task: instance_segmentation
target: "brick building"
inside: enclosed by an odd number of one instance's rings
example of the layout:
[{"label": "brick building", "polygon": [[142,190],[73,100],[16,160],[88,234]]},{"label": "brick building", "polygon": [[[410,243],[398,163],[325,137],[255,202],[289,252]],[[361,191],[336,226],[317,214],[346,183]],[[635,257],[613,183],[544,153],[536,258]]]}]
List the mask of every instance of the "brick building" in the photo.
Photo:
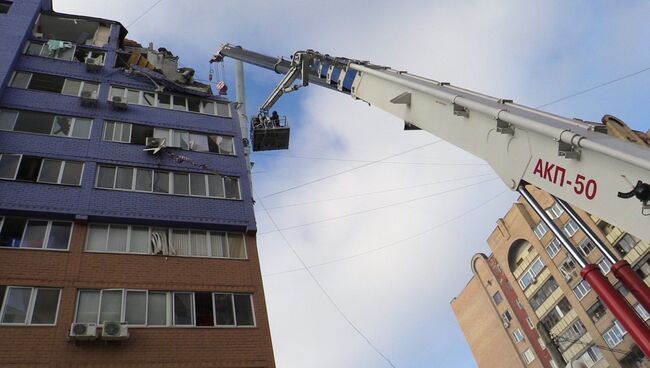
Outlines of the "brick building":
[{"label": "brick building", "polygon": [[[0,366],[148,366],[275,367],[255,238],[256,229],[248,167],[235,105],[211,92],[210,86],[193,81],[191,68],[177,69],[178,58],[167,50],[144,47],[125,38],[127,30],[116,21],[53,12],[51,0],[1,0],[0,5],[0,342]],[[154,154],[153,148],[166,146]]]},{"label": "brick building", "polygon": [[[529,205],[521,199],[497,222],[497,226],[488,239],[492,255],[476,254],[471,261],[473,276],[459,296],[453,299],[451,304],[478,365],[482,367],[563,367],[570,361],[580,361],[588,367],[650,367],[649,363],[620,324],[602,303],[586,281],[579,276],[580,268],[565,251]],[[609,224],[582,211],[578,211],[581,217],[618,256],[627,260],[646,283],[650,284],[650,248],[648,243],[640,240]],[[539,190],[531,190],[532,194],[590,262],[598,265],[611,282],[617,281],[610,271],[611,265],[549,194]],[[644,320],[649,321],[650,315],[619,283],[614,284]]]}]

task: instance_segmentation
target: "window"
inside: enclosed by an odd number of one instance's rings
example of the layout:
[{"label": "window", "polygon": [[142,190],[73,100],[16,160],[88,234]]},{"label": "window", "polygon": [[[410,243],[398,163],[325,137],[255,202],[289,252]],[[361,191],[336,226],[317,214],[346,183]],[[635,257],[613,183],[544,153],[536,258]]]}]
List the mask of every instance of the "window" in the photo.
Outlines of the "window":
[{"label": "window", "polygon": [[570,220],[563,226],[563,230],[568,237],[572,237],[578,230],[579,228],[577,224],[574,220]]},{"label": "window", "polygon": [[553,202],[555,203],[549,208],[545,211],[550,218],[554,220],[555,219],[559,218],[564,211],[562,207],[557,202]]},{"label": "window", "polygon": [[215,326],[215,321],[213,307],[212,293],[206,292],[195,292],[194,295],[195,304],[196,326]]},{"label": "window", "polygon": [[492,297],[493,299],[495,304],[498,305],[502,302],[503,298],[500,292],[498,290]]},{"label": "window", "polygon": [[75,61],[84,63],[88,59],[95,59],[100,65],[104,65],[105,54],[104,52],[90,49],[74,44],[71,42],[64,42],[61,48],[54,49],[50,49],[47,43],[38,41],[28,41],[26,45],[24,53],[28,55],[52,58],[69,61]]},{"label": "window", "polygon": [[4,324],[25,325],[55,325],[57,316],[61,289],[57,288],[41,288],[10,286],[0,286],[0,313],[0,323]]},{"label": "window", "polygon": [[108,141],[130,143],[131,139],[131,131],[132,125],[128,123],[111,122],[109,121],[104,124],[104,131],[103,140]]},{"label": "window", "polygon": [[109,101],[116,95],[124,99],[130,104],[135,104],[145,106],[193,112],[224,117],[231,117],[230,104],[225,101],[204,100],[197,97],[182,96],[158,93],[151,91],[145,91],[129,88],[115,86],[111,86],[109,94]]},{"label": "window", "polygon": [[509,323],[512,319],[512,317],[508,310],[507,310],[502,313],[502,318],[504,322]]},{"label": "window", "polygon": [[535,235],[536,235],[538,239],[542,239],[545,234],[547,233],[548,229],[548,228],[544,222],[540,222],[535,228],[533,231]]},{"label": "window", "polygon": [[596,322],[606,315],[607,311],[605,307],[600,299],[597,299],[595,303],[587,310],[587,314],[589,315],[593,322]]},{"label": "window", "polygon": [[547,329],[551,329],[572,309],[571,305],[564,296],[541,320],[541,321]]},{"label": "window", "polygon": [[581,355],[576,359],[576,362],[581,362],[588,368],[592,367],[597,362],[602,359],[603,355],[599,348],[594,345],[592,345]]},{"label": "window", "polygon": [[194,325],[194,312],[192,307],[193,301],[193,293],[174,293],[174,325]]},{"label": "window", "polygon": [[544,267],[544,265],[540,258],[541,257],[537,257],[531,264],[527,270],[519,277],[518,281],[523,291],[531,284],[536,281],[536,277],[541,271]]},{"label": "window", "polygon": [[560,351],[564,351],[568,349],[573,343],[577,341],[586,333],[586,329],[583,323],[578,319],[558,336],[557,340],[559,345]]},{"label": "window", "polygon": [[532,329],[534,329],[535,328],[533,323],[531,319],[528,316],[526,319],[528,326]]},{"label": "window", "polygon": [[11,87],[34,90],[59,93],[71,96],[80,96],[83,91],[90,92],[91,96],[96,97],[99,92],[99,83],[79,80],[54,75],[25,72],[16,72],[10,85]]},{"label": "window", "polygon": [[610,271],[613,264],[607,259],[605,258],[603,258],[597,263],[603,274],[603,275],[607,275]]},{"label": "window", "polygon": [[570,280],[573,277],[577,276],[576,268],[577,268],[575,261],[570,257],[567,257],[560,265],[558,268],[566,280]]},{"label": "window", "polygon": [[62,250],[67,250],[68,248],[72,231],[72,222],[28,219],[13,217],[0,218],[0,247],[49,249]]},{"label": "window", "polygon": [[519,328],[516,328],[513,333],[515,343],[518,343],[524,339],[524,338],[523,334]]},{"label": "window", "polygon": [[76,321],[78,323],[89,323],[102,324],[105,322],[123,322],[122,315],[123,290],[80,290],[78,299]]},{"label": "window", "polygon": [[214,293],[215,313],[217,326],[255,326],[252,307],[252,296],[249,294],[234,294]]},{"label": "window", "polygon": [[[146,169],[126,167],[119,167],[99,165],[97,175],[96,188],[112,189],[161,193],[231,199],[241,199],[238,177],[196,173],[151,171],[151,169]],[[2,172],[2,166],[0,161],[0,176]],[[7,170],[9,176],[11,171]],[[7,167],[11,167],[8,162]]]},{"label": "window", "polygon": [[557,283],[553,276],[550,276],[549,278],[530,299],[529,302],[531,306],[534,310],[538,309],[547,299],[558,287]]},{"label": "window", "polygon": [[578,246],[578,248],[582,254],[586,257],[594,248],[595,250],[595,246],[590,240],[586,239]]},{"label": "window", "polygon": [[524,360],[526,364],[530,364],[531,363],[535,360],[535,356],[531,349],[528,349],[522,353],[523,360]]},{"label": "window", "polygon": [[85,250],[92,252],[107,252],[153,254],[159,253],[153,245],[155,236],[165,250],[161,254],[170,255],[242,259],[247,259],[244,235],[240,233],[180,229],[152,228],[144,226],[108,224],[95,224],[91,223],[88,227]]},{"label": "window", "polygon": [[166,292],[148,292],[147,319],[147,324],[150,326],[165,326],[169,324],[167,317],[167,312],[168,298]]},{"label": "window", "polygon": [[10,154],[2,154],[0,157],[0,178],[4,179],[56,184],[79,186],[81,179],[83,168],[83,163],[75,161],[67,161],[47,159],[43,159],[38,157]]},{"label": "window", "polygon": [[573,288],[573,291],[576,297],[580,300],[591,290],[591,287],[586,280],[583,280]]},{"label": "window", "polygon": [[49,135],[53,136],[89,139],[92,124],[92,120],[86,118],[56,115],[47,113],[28,111],[0,110],[0,130]]},{"label": "window", "polygon": [[613,326],[603,333],[603,337],[606,342],[608,346],[613,348],[623,341],[624,336],[628,333],[626,331],[623,327],[618,320],[614,320]]},{"label": "window", "polygon": [[646,310],[643,305],[639,304],[636,304],[634,307],[635,310],[639,316],[639,317],[645,321],[647,321],[649,318],[650,320],[650,315]]},{"label": "window", "polygon": [[639,240],[633,236],[629,234],[625,234],[614,246],[614,248],[618,251],[621,256],[624,256],[635,247]]},{"label": "window", "polygon": [[550,258],[554,258],[559,252],[562,246],[560,242],[557,238],[553,238],[550,243],[546,246],[546,250]]},{"label": "window", "polygon": [[11,1],[5,0],[1,0],[0,3],[0,14],[7,14],[9,11],[13,2]]},{"label": "window", "polygon": [[153,137],[165,139],[166,147],[172,147],[200,152],[211,152],[226,155],[235,155],[234,146],[234,137],[219,135],[208,135],[201,133],[196,133],[179,130],[160,128],[153,128]]}]

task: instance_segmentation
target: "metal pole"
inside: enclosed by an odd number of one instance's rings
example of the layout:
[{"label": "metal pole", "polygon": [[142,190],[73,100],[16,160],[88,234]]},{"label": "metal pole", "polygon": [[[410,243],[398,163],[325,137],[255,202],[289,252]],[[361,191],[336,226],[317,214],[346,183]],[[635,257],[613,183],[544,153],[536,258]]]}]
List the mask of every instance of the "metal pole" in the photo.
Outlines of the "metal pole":
[{"label": "metal pole", "polygon": [[557,202],[564,210],[578,225],[587,236],[608,260],[613,264],[612,269],[613,273],[644,307],[646,310],[650,310],[650,288],[645,283],[632,269],[630,264],[625,259],[619,260],[614,254],[586,224],[583,220],[568,203],[561,199],[554,197]]},{"label": "metal pole", "polygon": [[625,299],[609,282],[597,265],[587,264],[586,258],[581,255],[573,245],[568,238],[550,218],[539,204],[526,189],[523,185],[520,185],[517,190],[554,234],[567,251],[581,267],[581,275],[590,285],[609,309],[619,321],[646,356],[650,356],[650,330],[643,320],[637,315],[633,308],[629,305]]}]

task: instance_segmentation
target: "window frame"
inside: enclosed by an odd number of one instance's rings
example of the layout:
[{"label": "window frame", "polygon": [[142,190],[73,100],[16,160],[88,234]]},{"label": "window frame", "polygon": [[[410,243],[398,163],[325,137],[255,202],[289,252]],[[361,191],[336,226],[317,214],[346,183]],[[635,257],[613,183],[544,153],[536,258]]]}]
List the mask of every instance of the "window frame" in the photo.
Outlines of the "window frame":
[{"label": "window frame", "polygon": [[[574,294],[578,300],[582,300],[592,289],[591,287],[586,280],[583,279],[573,287],[572,286],[572,290]],[[577,289],[579,292],[578,294],[576,291]],[[577,295],[580,294],[582,295]]]},{"label": "window frame", "polygon": [[[70,246],[75,227],[74,221],[62,220],[55,220],[53,219],[16,217],[14,218],[20,218],[25,220],[25,224],[22,230],[22,233],[20,241],[20,246],[16,247],[0,246],[0,249],[18,249],[41,250],[65,252],[70,250]],[[26,234],[25,230],[29,221],[46,221],[47,223],[46,231],[43,238],[43,246],[38,248],[34,247],[27,247],[21,246],[24,242]],[[70,223],[70,232],[68,236],[67,245],[65,249],[52,248],[48,247],[50,240],[51,229],[54,222],[63,223]],[[5,223],[5,217],[13,217],[15,216],[0,216],[0,232],[1,232]]]},{"label": "window frame", "polygon": [[580,229],[577,223],[572,219],[571,219],[565,223],[562,227],[563,232],[567,235],[568,238],[572,238]]},{"label": "window frame", "polygon": [[[68,186],[76,187],[80,187],[83,179],[83,175],[85,168],[85,164],[83,161],[79,161],[63,160],[47,158],[42,158],[41,165],[39,169],[39,172],[37,176],[36,182],[44,184],[52,184]],[[41,181],[41,176],[44,165],[43,163],[47,160],[48,161],[57,161],[61,162],[56,183],[52,182]],[[63,175],[66,166],[68,162],[72,162],[81,163],[81,172],[79,176],[78,184],[72,184],[62,183]]]},{"label": "window frame", "polygon": [[[28,110],[0,109],[0,113],[4,112],[4,111],[17,113],[16,114],[13,122],[12,129],[0,129],[2,131],[27,134],[34,134],[38,135],[47,136],[69,138],[78,139],[89,140],[91,135],[94,121],[94,119],[90,118],[74,116],[44,113],[52,116],[52,126],[49,133],[47,134],[35,132],[15,130],[15,126],[18,120],[21,113]],[[57,117],[67,118],[71,119],[70,132],[66,135],[57,135],[52,133]],[[72,135],[78,119],[87,120],[91,123],[88,131],[88,137],[79,137]]]},{"label": "window frame", "polygon": [[533,232],[538,239],[540,240],[548,233],[549,229],[547,225],[542,221],[541,221],[534,227]]},{"label": "window frame", "polygon": [[[14,178],[8,179],[10,178],[4,178],[0,177],[0,180],[7,180],[16,181],[17,176],[18,172],[20,169],[20,165],[22,161],[23,155],[24,154],[8,153],[0,153],[0,161],[4,155],[12,156],[18,156],[18,163],[15,170],[13,177]],[[40,172],[40,167],[39,170]]]},{"label": "window frame", "polygon": [[557,238],[558,237],[554,237],[545,247],[545,249],[550,258],[553,259],[557,256],[562,248],[562,244],[561,243]]},{"label": "window frame", "polygon": [[[108,142],[119,143],[126,143],[130,144],[131,142],[133,130],[133,124],[131,123],[122,122],[110,120],[105,120],[103,126],[102,137],[102,141]],[[109,123],[113,125],[113,130],[111,139],[107,139],[106,135]],[[121,140],[125,126],[128,126],[128,141]],[[120,124],[120,136],[117,140],[115,136],[116,130],[115,131],[116,124]]]},{"label": "window frame", "polygon": [[[51,287],[42,287],[34,286],[36,287],[13,285],[3,285],[6,286],[2,300],[2,304],[0,304],[0,326],[56,326],[59,314],[59,309],[61,302],[63,288]],[[25,316],[25,321],[22,323],[7,323],[3,322],[6,309],[7,297],[11,288],[22,289],[30,289],[30,297]],[[55,318],[53,323],[32,323],[33,314],[37,295],[39,289],[50,290],[59,290],[58,298],[54,314]]]},{"label": "window frame", "polygon": [[525,338],[523,334],[519,328],[517,326],[513,332],[514,342],[517,343],[518,343],[524,340]]}]

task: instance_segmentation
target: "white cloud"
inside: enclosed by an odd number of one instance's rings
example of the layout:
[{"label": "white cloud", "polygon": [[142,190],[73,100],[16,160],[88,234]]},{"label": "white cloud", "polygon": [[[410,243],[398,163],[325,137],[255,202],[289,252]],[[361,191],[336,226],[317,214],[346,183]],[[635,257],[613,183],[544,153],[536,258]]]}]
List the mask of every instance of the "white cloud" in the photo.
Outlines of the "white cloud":
[{"label": "white cloud", "polygon": [[[226,2],[192,1],[183,4],[164,1],[132,27],[129,37],[146,44],[150,40],[179,54],[183,63],[195,67],[201,76],[207,72],[206,61],[221,42],[228,41],[270,55],[287,55],[299,49],[311,48],[332,54],[370,61],[531,105],[542,103],[630,71],[640,65],[634,58],[647,60],[648,48],[636,46],[643,35],[650,36],[642,16],[648,12],[648,3],[638,2],[609,7],[561,2],[523,2],[511,0],[490,3],[478,1],[342,2],[272,1]],[[474,252],[488,251],[485,241],[498,217],[504,214],[515,195],[503,195],[478,210],[426,234],[374,253],[312,269],[316,276],[348,317],[399,367],[472,365],[470,354],[448,304],[470,278],[469,260]],[[383,367],[387,366],[341,318],[303,270],[265,278],[265,289],[278,367]],[[402,121],[348,97],[311,86],[285,98],[278,106],[292,113],[291,150],[279,154],[363,160],[375,160],[436,140],[425,132],[402,132]],[[307,264],[315,264],[367,251],[411,236],[469,210],[504,189],[503,184],[492,182],[445,195],[285,231],[285,235]],[[419,184],[489,172],[488,167],[376,164],[261,200],[265,206],[271,207]],[[288,227],[379,207],[481,180],[470,180],[336,201],[270,210],[279,227]],[[358,166],[364,162],[309,160],[255,154],[255,189],[261,196]],[[117,19],[127,25],[139,12],[131,1],[104,2],[55,1],[55,10]],[[262,273],[272,273],[301,267],[277,232],[259,235]],[[443,142],[392,159],[388,161],[480,163],[477,159]],[[607,112],[608,100],[599,100],[612,92],[603,91],[556,108],[574,117],[584,113],[592,120]],[[248,67],[249,112],[271,90],[278,77]],[[616,112],[650,121],[649,113],[634,108],[643,104],[635,89],[648,87],[630,81],[617,99]],[[275,230],[264,212],[258,213],[259,233]],[[137,9],[145,9],[153,2],[137,3]],[[594,98],[603,103],[589,105]]]}]

